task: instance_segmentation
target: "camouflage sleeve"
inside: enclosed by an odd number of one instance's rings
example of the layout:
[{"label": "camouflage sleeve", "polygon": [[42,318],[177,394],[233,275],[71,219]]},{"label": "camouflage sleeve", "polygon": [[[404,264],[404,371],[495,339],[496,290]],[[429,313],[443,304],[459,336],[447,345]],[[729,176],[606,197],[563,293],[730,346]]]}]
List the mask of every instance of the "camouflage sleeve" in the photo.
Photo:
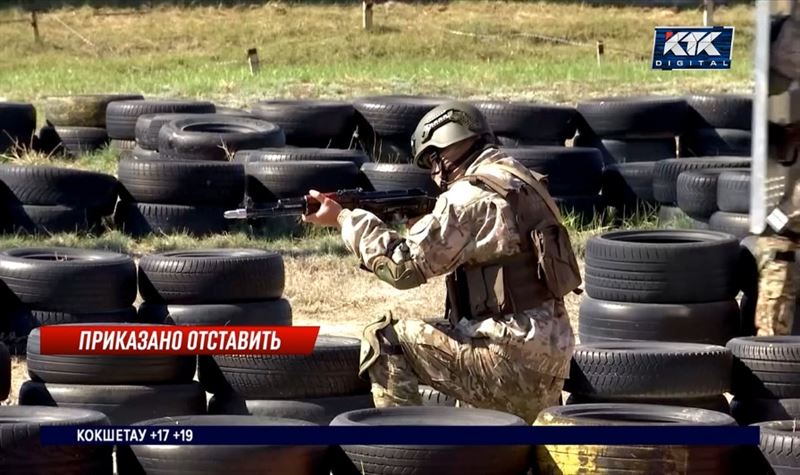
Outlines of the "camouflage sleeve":
[{"label": "camouflage sleeve", "polygon": [[407,288],[424,283],[428,278],[452,272],[461,263],[474,259],[481,260],[481,256],[508,254],[518,249],[518,237],[508,226],[509,220],[513,221],[510,210],[503,199],[495,200],[488,196],[464,200],[464,192],[460,197],[460,202],[453,202],[449,193],[444,193],[439,198],[433,211],[415,223],[404,237],[392,230],[374,215],[363,210],[344,211],[338,216],[345,245],[371,270],[375,271],[376,265],[385,264],[388,257],[394,266],[406,266],[394,272],[399,276],[405,272],[418,273],[418,278],[402,288]]}]

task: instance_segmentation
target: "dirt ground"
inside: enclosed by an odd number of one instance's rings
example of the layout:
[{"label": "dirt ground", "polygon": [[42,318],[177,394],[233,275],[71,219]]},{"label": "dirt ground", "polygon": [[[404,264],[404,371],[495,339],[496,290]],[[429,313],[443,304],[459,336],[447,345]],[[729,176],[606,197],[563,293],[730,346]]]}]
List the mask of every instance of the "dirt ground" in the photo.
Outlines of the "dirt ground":
[{"label": "dirt ground", "polygon": [[[356,259],[352,257],[320,256],[305,257],[285,257],[286,275],[285,297],[291,302],[294,325],[321,326],[320,334],[325,334],[358,337],[364,324],[376,316],[390,311],[399,318],[429,318],[443,315],[445,290],[443,278],[437,278],[418,288],[405,291],[397,290],[375,278],[371,273],[358,268]],[[10,397],[2,404],[16,404],[19,388],[28,378],[24,358],[15,357],[12,362],[12,387]],[[574,329],[577,331],[577,319],[580,297],[572,294],[565,299]]]}]

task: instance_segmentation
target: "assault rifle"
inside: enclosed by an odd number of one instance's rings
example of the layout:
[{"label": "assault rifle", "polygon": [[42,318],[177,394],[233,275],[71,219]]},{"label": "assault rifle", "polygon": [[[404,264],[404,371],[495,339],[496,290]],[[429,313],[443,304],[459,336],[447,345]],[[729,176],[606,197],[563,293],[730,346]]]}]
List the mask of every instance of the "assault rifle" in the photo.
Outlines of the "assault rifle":
[{"label": "assault rifle", "polygon": [[[327,193],[323,193],[324,196],[337,202],[345,209],[363,209],[374,214],[384,221],[395,220],[403,220],[424,215],[432,211],[436,200],[421,189],[417,189],[369,192],[359,188]],[[297,198],[281,199],[276,202],[261,206],[225,211],[224,215],[225,219],[262,219],[289,216],[302,216],[314,213],[319,210],[321,203],[309,195]]]}]

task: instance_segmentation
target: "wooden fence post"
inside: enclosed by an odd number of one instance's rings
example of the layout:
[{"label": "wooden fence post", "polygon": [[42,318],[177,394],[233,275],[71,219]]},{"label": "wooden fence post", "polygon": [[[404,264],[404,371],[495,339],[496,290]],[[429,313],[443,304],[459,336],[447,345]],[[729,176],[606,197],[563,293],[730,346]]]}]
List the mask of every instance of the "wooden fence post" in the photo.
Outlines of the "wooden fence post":
[{"label": "wooden fence post", "polygon": [[362,11],[363,29],[368,31],[372,29],[373,19],[373,0],[362,0]]},{"label": "wooden fence post", "polygon": [[35,42],[37,43],[41,43],[41,40],[38,25],[38,18],[36,10],[32,10],[31,13],[31,24],[33,29]]},{"label": "wooden fence post", "polygon": [[602,40],[598,40],[596,43],[596,51],[597,63],[598,67],[601,66],[601,61],[602,57],[604,54],[604,44]]},{"label": "wooden fence post", "polygon": [[704,26],[713,26],[714,22],[713,15],[714,17],[715,0],[704,0],[704,7],[703,22]]}]

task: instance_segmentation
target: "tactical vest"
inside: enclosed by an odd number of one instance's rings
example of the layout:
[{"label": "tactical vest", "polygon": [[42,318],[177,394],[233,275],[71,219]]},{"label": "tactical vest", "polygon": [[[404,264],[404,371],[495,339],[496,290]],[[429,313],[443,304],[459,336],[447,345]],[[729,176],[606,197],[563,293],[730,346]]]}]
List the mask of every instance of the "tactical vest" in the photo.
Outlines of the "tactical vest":
[{"label": "tactical vest", "polygon": [[[561,217],[557,206],[541,182],[544,176],[530,171],[526,173],[498,163],[491,163],[477,167],[475,172],[461,179],[469,181],[473,186],[483,186],[502,196],[509,204],[516,219],[517,228],[521,237],[521,253],[482,263],[461,265],[447,277],[447,311],[450,321],[455,323],[461,319],[480,320],[518,313],[539,306],[547,300],[560,299],[569,293],[576,290],[581,283],[580,271],[566,230],[561,223]],[[517,191],[508,180],[492,172],[501,171],[511,174],[524,183]]]}]

